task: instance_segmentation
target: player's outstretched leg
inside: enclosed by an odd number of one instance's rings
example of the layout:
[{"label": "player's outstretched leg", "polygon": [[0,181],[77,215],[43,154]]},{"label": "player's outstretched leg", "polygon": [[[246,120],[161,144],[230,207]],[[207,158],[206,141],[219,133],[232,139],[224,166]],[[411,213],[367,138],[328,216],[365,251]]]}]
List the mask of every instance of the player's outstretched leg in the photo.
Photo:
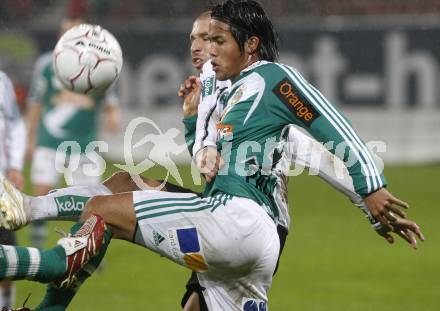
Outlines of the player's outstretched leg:
[{"label": "player's outstretched leg", "polygon": [[[101,215],[105,220],[106,224],[112,231],[114,237],[131,241],[134,234],[136,221],[134,211],[132,205],[132,193],[122,193],[109,196],[96,196],[87,202],[83,216],[87,220],[95,214]],[[48,285],[44,299],[37,307],[34,311],[43,311],[47,310],[56,311],[61,311],[65,310],[78,291],[81,285],[94,271],[98,266],[105,254],[108,245],[112,236],[108,229],[105,232],[105,242],[100,249],[97,255],[92,258],[88,263],[74,275],[74,279],[70,282],[68,286],[61,288],[52,283]],[[124,177],[123,175],[119,174],[119,177]],[[110,185],[108,188],[113,189]]]},{"label": "player's outstretched leg", "polygon": [[85,186],[74,186],[55,190],[47,195],[35,197],[25,195],[18,190],[6,179],[0,175],[0,227],[10,230],[16,230],[26,225],[31,221],[52,219],[63,220],[79,220],[87,200],[96,195],[107,195],[112,193],[105,185]]},{"label": "player's outstretched leg", "polygon": [[[55,190],[46,195],[37,197],[25,195],[18,190],[0,174],[0,227],[12,230],[16,230],[26,225],[31,222],[41,220],[69,220],[78,221],[82,213],[86,202],[92,197],[100,195],[107,195],[138,190],[139,189],[128,172],[122,171],[115,173],[102,184],[90,186],[74,186]],[[162,182],[142,177],[145,186],[154,188],[159,186]]]},{"label": "player's outstretched leg", "polygon": [[[65,311],[82,285],[94,272],[98,267],[103,259],[111,239],[111,233],[106,229],[104,238],[105,240],[97,255],[91,258],[87,264],[75,274],[75,279],[70,286],[62,288],[58,287],[54,282],[49,283],[46,289],[46,292],[42,302],[33,311],[44,311],[48,310],[53,311]],[[81,226],[81,223],[76,223],[71,230],[71,234],[75,234]]]},{"label": "player's outstretched leg", "polygon": [[104,196],[95,196],[88,201],[84,209],[81,219],[86,220],[93,215],[98,215],[103,218],[108,229],[112,234],[112,238],[126,240],[132,242],[137,222],[133,205],[133,196],[132,192],[126,192],[122,193]]},{"label": "player's outstretched leg", "polygon": [[75,274],[76,280],[70,287],[66,288],[61,288],[56,286],[54,282],[49,283],[47,286],[45,295],[42,302],[33,310],[36,311],[44,311],[48,310],[53,311],[65,311],[81,287],[84,282],[92,275],[101,262],[106,252],[109,243],[105,243],[101,248],[96,256],[92,257],[90,261],[84,267]]},{"label": "player's outstretched leg", "polygon": [[105,244],[109,243],[110,239],[110,235],[105,235],[106,231],[106,227],[103,218],[97,215],[93,215],[87,219],[81,227],[74,235],[65,237],[59,240],[58,244],[64,248],[66,255],[67,266],[66,273],[54,282],[57,287],[64,288],[70,287],[77,281],[76,273],[83,268],[90,260],[94,256],[98,253],[100,248]]},{"label": "player's outstretched leg", "polygon": [[45,283],[53,281],[59,286],[67,286],[73,283],[75,279],[75,273],[85,265],[98,251],[104,242],[105,223],[101,217],[93,215],[82,226],[75,235],[60,239],[57,246],[49,250],[41,251],[35,248],[18,247],[4,245],[0,245],[0,281],[7,279],[12,280],[33,280]]},{"label": "player's outstretched leg", "polygon": [[[56,311],[65,311],[82,285],[93,273],[98,267],[105,255],[109,243],[105,243],[100,249],[98,254],[91,259],[87,265],[76,274],[76,281],[70,288],[60,288],[51,283],[47,287],[45,296],[42,302],[36,307],[34,311],[43,311],[47,310]],[[121,171],[114,174],[104,182],[105,187],[109,189],[113,194],[138,190],[137,186],[132,179],[129,173]],[[104,216],[111,223],[111,217],[107,214],[117,211],[119,214],[131,204],[131,200],[124,200],[127,206],[119,205],[122,199],[119,199],[117,204],[113,205],[106,201],[104,196],[90,202],[86,209],[90,212],[94,208],[100,209],[96,205],[101,205],[109,208],[108,212]],[[142,177],[145,184],[152,187],[158,187],[162,182]],[[190,192],[190,190],[184,189],[173,189],[173,185],[167,184],[166,186],[168,191],[177,192]],[[111,239],[108,229],[106,232],[106,241]],[[71,232],[73,235],[76,229],[74,225]]]}]

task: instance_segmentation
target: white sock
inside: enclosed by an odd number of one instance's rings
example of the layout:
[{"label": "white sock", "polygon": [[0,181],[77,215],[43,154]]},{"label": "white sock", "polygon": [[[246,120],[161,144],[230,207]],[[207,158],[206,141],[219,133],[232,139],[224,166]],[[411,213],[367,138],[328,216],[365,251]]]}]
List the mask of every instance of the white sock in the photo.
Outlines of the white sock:
[{"label": "white sock", "polygon": [[15,301],[15,286],[12,282],[11,285],[9,288],[0,287],[0,307],[3,307],[10,308],[14,305]]},{"label": "white sock", "polygon": [[84,208],[86,201],[90,198],[99,195],[107,195],[112,194],[108,188],[102,184],[91,186],[73,186],[65,188],[57,189],[46,195],[37,197],[29,196],[25,196],[25,208],[29,221],[40,220],[78,220]]}]

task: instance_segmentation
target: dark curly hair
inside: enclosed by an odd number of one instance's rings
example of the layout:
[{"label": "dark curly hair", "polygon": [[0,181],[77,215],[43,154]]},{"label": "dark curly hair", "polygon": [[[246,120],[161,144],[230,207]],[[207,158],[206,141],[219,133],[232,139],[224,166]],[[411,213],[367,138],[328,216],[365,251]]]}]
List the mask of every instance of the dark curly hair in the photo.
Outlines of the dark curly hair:
[{"label": "dark curly hair", "polygon": [[275,61],[278,57],[278,38],[272,23],[267,16],[264,10],[259,3],[253,0],[228,0],[220,4],[215,5],[211,7],[211,18],[225,23],[229,25],[231,33],[238,44],[241,52],[243,52],[245,42],[252,36],[258,37],[260,41],[257,51],[260,60]]}]

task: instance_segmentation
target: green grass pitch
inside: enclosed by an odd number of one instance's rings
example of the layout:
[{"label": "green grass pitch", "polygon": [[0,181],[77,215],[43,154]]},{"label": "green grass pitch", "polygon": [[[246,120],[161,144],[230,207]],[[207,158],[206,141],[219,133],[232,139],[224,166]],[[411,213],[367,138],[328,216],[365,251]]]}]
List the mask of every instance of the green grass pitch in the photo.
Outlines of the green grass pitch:
[{"label": "green grass pitch", "polygon": [[[290,179],[289,194],[291,212],[293,220],[278,273],[274,279],[269,298],[269,309],[273,311],[346,311],[388,311],[415,310],[419,311],[440,310],[440,212],[437,199],[440,171],[440,164],[431,166],[387,167],[385,172],[389,182],[389,190],[398,197],[411,203],[409,215],[419,223],[427,240],[415,251],[400,239],[393,245],[389,245],[372,230],[360,211],[355,208],[344,196],[332,189],[316,176],[299,176]],[[70,310],[164,310],[178,310],[185,283],[190,274],[189,270],[179,266],[143,248],[120,241],[112,241],[106,259],[104,270],[87,281],[71,305]],[[33,308],[43,296],[45,285],[25,281],[17,282],[17,306],[24,300],[29,293],[33,293],[27,305]],[[183,167],[185,187],[192,187],[188,169]],[[18,236],[24,246],[27,242],[27,230],[22,230]],[[50,228],[50,239],[47,245],[53,245],[58,237]],[[163,172],[153,171],[146,174],[151,177],[163,178]],[[57,225],[68,229],[69,223],[53,223],[51,228]]]}]

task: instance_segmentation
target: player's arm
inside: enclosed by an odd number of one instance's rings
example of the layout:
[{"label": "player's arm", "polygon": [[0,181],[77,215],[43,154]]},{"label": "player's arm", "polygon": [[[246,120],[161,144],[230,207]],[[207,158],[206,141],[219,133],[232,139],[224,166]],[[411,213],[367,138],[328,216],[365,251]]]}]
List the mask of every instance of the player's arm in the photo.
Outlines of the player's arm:
[{"label": "player's arm", "polygon": [[[394,239],[390,234],[391,230],[383,226],[372,215],[361,196],[355,192],[353,181],[347,169],[340,159],[330,152],[320,143],[308,136],[302,133],[293,126],[288,127],[289,133],[287,140],[287,156],[297,165],[308,168],[311,172],[315,173],[333,187],[347,196],[366,216],[377,233],[385,238],[388,242],[393,243]],[[424,241],[423,235],[415,222],[410,220],[399,218],[393,224],[393,232],[397,234],[408,242],[415,248],[417,248],[417,242],[415,236],[417,236]]]},{"label": "player's arm", "polygon": [[6,143],[6,148],[5,148],[7,163],[7,176],[19,189],[23,189],[24,185],[24,179],[22,173],[26,148],[26,130],[25,123],[18,108],[14,89],[11,81],[3,74],[2,79],[4,83],[2,83],[3,90],[2,90],[5,107]]},{"label": "player's arm", "polygon": [[38,59],[34,68],[32,76],[31,84],[28,95],[26,108],[25,119],[27,127],[27,138],[26,157],[29,161],[32,157],[33,151],[36,144],[38,129],[40,121],[43,104],[44,96],[47,89],[47,83],[46,79],[44,75],[44,69],[46,66],[46,61],[44,56]]},{"label": "player's arm", "polygon": [[26,114],[25,118],[27,127],[27,135],[28,139],[26,149],[26,157],[29,161],[31,159],[36,144],[38,128],[39,126],[42,108],[42,104],[39,102],[28,102],[26,110]]},{"label": "player's arm", "polygon": [[347,196],[352,202],[357,203],[362,202],[362,197],[355,192],[353,181],[346,168],[340,159],[330,152],[319,142],[303,133],[298,129],[293,126],[289,126],[288,130],[289,132],[287,140],[287,152],[292,164],[301,166],[309,169],[310,172],[319,176],[333,187]]},{"label": "player's arm", "polygon": [[217,108],[218,103],[217,82],[214,71],[213,71],[211,62],[207,61],[203,67],[200,76],[200,88],[199,94],[200,96],[198,108],[198,116],[196,126],[196,132],[195,141],[192,154],[196,157],[197,153],[207,146],[216,148],[217,135],[216,122],[219,116],[217,115],[219,110]]},{"label": "player's arm", "polygon": [[228,90],[229,82],[225,82],[217,81],[210,60],[204,64],[200,77],[201,88],[200,95],[200,103],[198,106],[198,114],[196,126],[195,140],[192,153],[194,162],[200,171],[204,176],[207,182],[210,182],[215,176],[221,167],[223,162],[217,150],[217,125],[222,109],[221,97],[224,90]]},{"label": "player's arm", "polygon": [[120,101],[115,89],[115,84],[113,84],[106,92],[104,100],[104,105],[103,109],[104,117],[104,122],[105,130],[109,131],[109,132],[113,133],[117,132],[120,128],[121,120]]},{"label": "player's arm", "polygon": [[329,151],[339,157],[346,165],[353,182],[356,193],[362,197],[373,216],[385,226],[392,228],[390,223],[396,220],[395,214],[401,217],[406,217],[399,207],[407,208],[408,204],[394,197],[385,189],[386,181],[381,169],[376,164],[370,152],[352,127],[348,120],[317,90],[311,85],[295,70],[287,66],[279,65],[283,75],[272,89],[277,104],[282,110],[289,122],[301,126],[317,140],[328,146]]},{"label": "player's arm", "polygon": [[183,117],[182,121],[184,125],[184,135],[186,143],[187,148],[190,153],[191,157],[192,157],[192,152],[195,140],[196,125],[197,119],[197,114],[187,117]]},{"label": "player's arm", "polygon": [[[183,98],[183,121],[185,128],[185,138],[188,149],[196,164],[200,171],[209,183],[217,172],[221,162],[220,157],[215,146],[217,135],[214,114],[216,110],[216,102],[215,85],[211,84],[207,87],[207,83],[214,83],[214,78],[208,80],[202,73],[200,77],[191,76],[182,83],[177,94]],[[209,86],[209,90],[205,89]],[[209,92],[213,92],[207,96]]]},{"label": "player's arm", "polygon": [[306,135],[293,126],[289,126],[288,130],[287,145],[287,155],[293,164],[302,167],[308,168],[311,173],[316,174],[331,186],[345,195],[359,208],[362,210],[372,225],[374,229],[378,230],[382,228],[380,224],[371,214],[365,205],[361,196],[355,192],[353,181],[347,169],[340,159],[326,149],[321,143]]},{"label": "player's arm", "polygon": [[200,83],[197,77],[193,76],[189,76],[180,86],[178,91],[178,95],[183,101],[182,109],[183,117],[182,121],[184,125],[184,134],[186,143],[188,150],[192,157],[192,152],[195,140],[196,132],[197,112],[197,108],[199,103],[200,97]]}]

